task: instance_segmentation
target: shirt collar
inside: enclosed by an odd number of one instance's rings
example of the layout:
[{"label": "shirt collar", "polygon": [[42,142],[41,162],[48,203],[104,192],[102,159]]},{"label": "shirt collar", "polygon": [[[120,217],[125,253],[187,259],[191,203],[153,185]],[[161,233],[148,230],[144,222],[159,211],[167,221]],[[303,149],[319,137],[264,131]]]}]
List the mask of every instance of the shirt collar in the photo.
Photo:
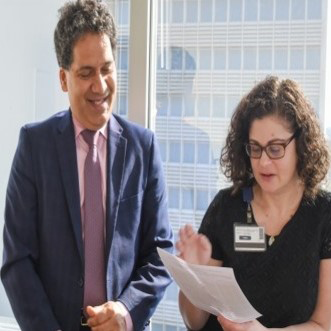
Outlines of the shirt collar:
[{"label": "shirt collar", "polygon": [[[75,135],[75,139],[77,139],[81,132],[86,129],[73,115],[72,118],[74,127]],[[107,122],[98,130],[102,135],[106,140],[108,138],[107,131],[107,126],[108,122]]]}]

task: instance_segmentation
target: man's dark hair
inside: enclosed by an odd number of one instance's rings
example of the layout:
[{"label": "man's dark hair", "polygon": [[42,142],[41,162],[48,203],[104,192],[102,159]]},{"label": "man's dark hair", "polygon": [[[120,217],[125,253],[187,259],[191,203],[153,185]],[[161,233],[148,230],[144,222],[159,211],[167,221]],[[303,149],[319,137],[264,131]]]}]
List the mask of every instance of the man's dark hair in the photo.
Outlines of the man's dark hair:
[{"label": "man's dark hair", "polygon": [[79,38],[88,33],[105,34],[109,37],[114,57],[115,57],[116,43],[116,29],[113,17],[112,17],[106,4],[99,0],[77,0],[67,2],[64,6],[59,9],[59,20],[54,33],[54,39],[56,54],[59,66],[65,69],[69,69],[73,61],[73,49],[75,44]]}]

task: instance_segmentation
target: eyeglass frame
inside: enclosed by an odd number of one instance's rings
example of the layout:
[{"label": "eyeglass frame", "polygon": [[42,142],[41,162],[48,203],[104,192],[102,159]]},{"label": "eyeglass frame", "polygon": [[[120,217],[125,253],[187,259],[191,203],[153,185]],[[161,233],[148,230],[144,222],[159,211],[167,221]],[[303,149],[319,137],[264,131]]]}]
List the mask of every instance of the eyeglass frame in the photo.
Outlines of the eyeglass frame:
[{"label": "eyeglass frame", "polygon": [[[296,131],[293,135],[284,142],[283,143],[279,142],[273,143],[268,143],[267,145],[263,146],[262,146],[258,143],[245,143],[245,150],[247,155],[251,158],[256,159],[260,159],[264,150],[269,159],[275,160],[280,159],[282,159],[285,155],[286,151],[286,147],[290,144],[292,140],[296,138],[298,135],[298,131]],[[268,147],[272,145],[275,145],[282,146],[284,151],[283,155],[279,157],[276,157],[270,156],[267,150]],[[259,147],[260,149],[260,153],[259,157],[252,157],[249,152],[248,149],[248,148],[250,145],[254,145]]]}]

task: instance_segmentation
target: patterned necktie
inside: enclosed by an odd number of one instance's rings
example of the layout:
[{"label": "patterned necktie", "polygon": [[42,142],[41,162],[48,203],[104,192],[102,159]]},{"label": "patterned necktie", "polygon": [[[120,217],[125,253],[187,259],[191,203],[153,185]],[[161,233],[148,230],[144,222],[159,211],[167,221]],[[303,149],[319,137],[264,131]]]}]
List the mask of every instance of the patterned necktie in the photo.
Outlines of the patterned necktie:
[{"label": "patterned necktie", "polygon": [[85,191],[84,212],[84,245],[85,267],[84,296],[84,307],[91,305],[93,306],[103,304],[106,300],[105,271],[105,256],[104,233],[104,222],[103,201],[101,185],[101,170],[97,150],[96,142],[99,133],[91,130],[84,130],[81,134],[89,146],[89,150],[86,157],[84,172]]}]

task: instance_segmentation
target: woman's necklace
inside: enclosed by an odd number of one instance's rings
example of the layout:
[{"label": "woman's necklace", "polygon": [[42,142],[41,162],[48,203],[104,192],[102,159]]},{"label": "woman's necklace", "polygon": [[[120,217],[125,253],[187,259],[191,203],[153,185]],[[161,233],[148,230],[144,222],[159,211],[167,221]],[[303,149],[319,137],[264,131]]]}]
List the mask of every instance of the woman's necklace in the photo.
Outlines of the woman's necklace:
[{"label": "woman's necklace", "polygon": [[275,237],[274,236],[270,236],[268,241],[268,245],[270,246],[274,243],[275,239]]}]

